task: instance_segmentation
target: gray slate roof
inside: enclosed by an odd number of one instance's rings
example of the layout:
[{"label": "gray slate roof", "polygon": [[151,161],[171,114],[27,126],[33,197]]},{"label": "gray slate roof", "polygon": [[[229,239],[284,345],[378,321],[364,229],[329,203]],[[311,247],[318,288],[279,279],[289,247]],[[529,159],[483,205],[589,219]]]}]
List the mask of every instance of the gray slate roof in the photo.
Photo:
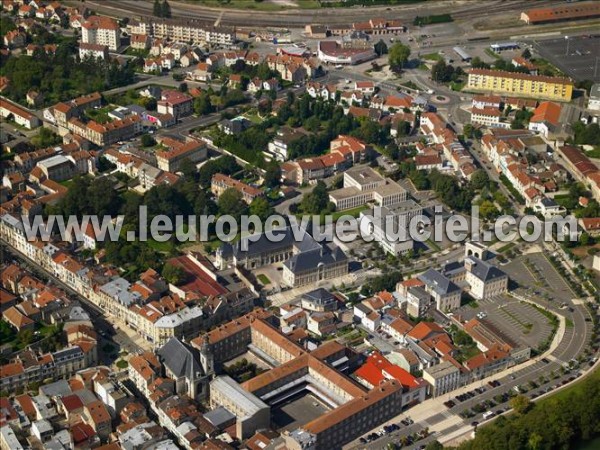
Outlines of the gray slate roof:
[{"label": "gray slate roof", "polygon": [[224,407],[220,406],[215,409],[208,412],[204,414],[204,418],[217,428],[221,428],[225,424],[226,424],[232,420],[235,420],[235,415],[234,415]]},{"label": "gray slate roof", "polygon": [[417,277],[420,280],[433,290],[439,295],[447,295],[455,292],[461,289],[454,283],[439,272],[433,269],[429,269],[424,273]]},{"label": "gray slate roof", "polygon": [[323,288],[319,288],[317,289],[303,294],[304,299],[311,302],[316,305],[322,305],[330,303],[336,300],[332,293],[327,290]]},{"label": "gray slate roof", "polygon": [[161,361],[170,372],[176,377],[185,377],[189,379],[193,379],[204,374],[203,370],[199,362],[196,350],[185,344],[175,337],[171,337],[169,341],[162,346],[158,351],[158,355]]},{"label": "gray slate roof", "polygon": [[503,271],[492,265],[475,257],[471,256],[466,259],[470,260],[473,264],[471,271],[476,277],[485,282],[492,281],[492,280],[501,278],[507,276]]},{"label": "gray slate roof", "polygon": [[322,264],[326,266],[342,261],[347,261],[347,257],[341,249],[337,247],[331,249],[323,244],[322,251],[315,250],[298,253],[294,255],[283,264],[294,273],[300,273],[315,268],[319,265]]}]

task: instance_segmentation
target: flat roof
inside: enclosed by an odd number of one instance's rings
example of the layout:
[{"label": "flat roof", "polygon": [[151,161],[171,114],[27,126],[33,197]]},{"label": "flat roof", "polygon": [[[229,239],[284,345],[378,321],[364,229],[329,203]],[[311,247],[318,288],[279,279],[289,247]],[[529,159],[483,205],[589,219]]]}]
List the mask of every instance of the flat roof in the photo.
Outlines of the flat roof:
[{"label": "flat roof", "polygon": [[384,179],[381,175],[369,167],[354,167],[349,169],[344,173],[347,175],[358,183],[362,185],[377,182],[383,181]]}]

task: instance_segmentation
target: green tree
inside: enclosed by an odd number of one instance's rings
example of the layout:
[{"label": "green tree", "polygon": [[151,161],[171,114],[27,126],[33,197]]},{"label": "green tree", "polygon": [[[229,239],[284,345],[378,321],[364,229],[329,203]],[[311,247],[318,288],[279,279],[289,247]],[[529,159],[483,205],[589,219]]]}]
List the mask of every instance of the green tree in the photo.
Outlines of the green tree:
[{"label": "green tree", "polygon": [[273,74],[273,73],[266,62],[264,62],[259,64],[256,68],[256,76],[262,80],[266,80],[272,78]]},{"label": "green tree", "polygon": [[487,219],[488,220],[495,218],[499,213],[499,212],[493,202],[492,202],[488,200],[484,200],[480,205],[480,214],[483,219]]},{"label": "green tree", "polygon": [[171,18],[171,8],[167,0],[163,0],[163,2],[161,6],[161,17],[167,18]]},{"label": "green tree", "polygon": [[37,148],[45,148],[57,145],[62,143],[62,138],[58,135],[54,133],[51,129],[45,127],[41,127],[37,135],[31,138],[32,144]]},{"label": "green tree", "polygon": [[381,39],[373,46],[375,51],[378,56],[381,56],[388,53],[388,48],[385,42]]},{"label": "green tree", "polygon": [[9,32],[15,30],[16,26],[12,19],[6,15],[2,15],[0,18],[0,37],[3,41],[5,35]]},{"label": "green tree", "polygon": [[489,181],[489,177],[486,171],[482,169],[478,169],[472,174],[471,178],[470,183],[473,188],[478,190],[482,189],[488,185]]},{"label": "green tree", "polygon": [[150,147],[156,144],[156,142],[154,138],[149,134],[146,133],[141,136],[141,143],[143,147]]},{"label": "green tree", "polygon": [[249,208],[250,214],[258,216],[262,221],[264,221],[273,214],[273,208],[270,206],[268,201],[263,197],[256,197],[251,203]]},{"label": "green tree", "polygon": [[315,132],[319,130],[321,121],[320,120],[317,116],[312,116],[306,120],[304,124],[304,126],[307,130],[311,132]]},{"label": "green tree", "polygon": [[274,188],[280,184],[281,176],[281,170],[279,165],[275,161],[271,161],[273,162],[269,163],[265,170],[264,181],[264,185],[269,188]]},{"label": "green tree", "polygon": [[532,55],[529,49],[527,48],[522,52],[521,56],[526,59],[530,59],[532,56]]},{"label": "green tree", "polygon": [[431,442],[426,446],[425,450],[442,450],[444,449],[443,445],[436,440]]},{"label": "green tree", "polygon": [[394,43],[389,50],[388,59],[390,67],[394,70],[401,70],[404,65],[409,59],[411,52],[410,47],[407,46],[401,43]]},{"label": "green tree", "polygon": [[185,280],[186,276],[186,272],[182,268],[171,263],[167,262],[164,266],[161,273],[163,277],[167,282],[176,286],[180,284]]},{"label": "green tree", "polygon": [[468,123],[466,124],[465,124],[463,128],[463,132],[464,136],[468,138],[472,138],[473,136],[473,132],[474,128],[472,124]]},{"label": "green tree", "polygon": [[471,60],[471,64],[472,68],[488,68],[490,67],[489,64],[485,63],[480,57],[476,56]]},{"label": "green tree", "polygon": [[104,156],[100,156],[98,160],[98,164],[97,166],[98,170],[102,173],[116,168],[116,165],[111,162]]},{"label": "green tree", "polygon": [[435,81],[441,83],[445,83],[451,81],[452,77],[454,74],[454,67],[446,64],[445,60],[440,60],[432,66],[431,73],[431,78]]},{"label": "green tree", "polygon": [[329,200],[326,185],[322,181],[318,181],[314,188],[312,192],[305,195],[300,205],[300,209],[307,214],[319,214],[327,211]]},{"label": "green tree", "polygon": [[511,408],[518,414],[525,414],[529,410],[531,406],[531,402],[527,396],[521,394],[512,398],[509,403]]},{"label": "green tree", "polygon": [[235,189],[229,188],[222,193],[219,197],[218,202],[218,207],[220,215],[231,215],[235,217],[238,217],[244,213],[247,209],[246,204],[241,193]]},{"label": "green tree", "polygon": [[157,100],[153,97],[142,97],[139,101],[140,106],[144,107],[145,108],[150,111],[155,111],[157,108]]},{"label": "green tree", "polygon": [[194,100],[194,112],[198,115],[206,115],[212,113],[214,110],[210,97],[210,95],[206,92],[202,92],[201,95]]},{"label": "green tree", "polygon": [[162,11],[162,6],[159,0],[154,0],[153,9],[153,15],[157,17],[162,17],[163,9]]}]

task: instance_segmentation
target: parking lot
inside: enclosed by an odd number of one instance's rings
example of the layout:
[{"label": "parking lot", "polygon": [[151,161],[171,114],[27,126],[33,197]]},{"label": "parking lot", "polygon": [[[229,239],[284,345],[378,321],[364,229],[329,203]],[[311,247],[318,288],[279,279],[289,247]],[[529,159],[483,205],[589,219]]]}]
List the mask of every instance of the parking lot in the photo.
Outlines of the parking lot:
[{"label": "parking lot", "polygon": [[518,346],[523,345],[533,348],[537,348],[539,344],[548,338],[552,331],[552,327],[545,316],[529,304],[520,302],[509,296],[499,296],[477,301],[477,305],[474,309],[471,305],[466,305],[461,308],[460,313],[465,320],[469,320],[473,318],[478,318],[508,343],[512,343]]},{"label": "parking lot", "polygon": [[532,253],[527,255],[523,255],[502,267],[503,270],[508,274],[509,278],[519,284],[520,287],[530,290],[532,294],[550,301],[565,301],[576,296],[563,278],[551,264],[543,253]]},{"label": "parking lot", "polygon": [[596,36],[574,36],[567,39],[563,36],[547,40],[533,42],[534,47],[539,54],[575,80],[579,81],[588,79],[596,82],[600,81],[600,35]]}]

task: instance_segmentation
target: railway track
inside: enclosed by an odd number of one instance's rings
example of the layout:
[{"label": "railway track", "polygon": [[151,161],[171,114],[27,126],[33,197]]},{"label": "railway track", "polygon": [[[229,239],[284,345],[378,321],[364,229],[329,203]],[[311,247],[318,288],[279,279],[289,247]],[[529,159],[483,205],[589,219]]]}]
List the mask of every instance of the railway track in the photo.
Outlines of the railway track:
[{"label": "railway track", "polygon": [[[221,25],[232,26],[271,26],[293,28],[300,28],[309,23],[324,23],[332,25],[363,21],[370,17],[382,16],[403,20],[409,23],[418,15],[425,15],[445,13],[450,12],[455,20],[467,20],[514,11],[516,16],[524,9],[531,6],[531,2],[527,0],[485,0],[480,2],[474,2],[469,6],[463,5],[449,11],[454,2],[446,1],[436,5],[400,6],[380,7],[375,7],[367,9],[352,8],[342,9],[325,8],[316,10],[293,10],[267,13],[256,11],[247,11],[231,9],[216,9],[193,4],[183,4],[175,1],[171,1],[173,17],[203,20],[214,23],[219,19]],[[101,13],[121,18],[126,17],[136,18],[151,15],[152,11],[152,3],[147,1],[117,0],[92,1],[88,0],[85,4]],[[544,7],[563,3],[559,1],[544,2]]]}]

